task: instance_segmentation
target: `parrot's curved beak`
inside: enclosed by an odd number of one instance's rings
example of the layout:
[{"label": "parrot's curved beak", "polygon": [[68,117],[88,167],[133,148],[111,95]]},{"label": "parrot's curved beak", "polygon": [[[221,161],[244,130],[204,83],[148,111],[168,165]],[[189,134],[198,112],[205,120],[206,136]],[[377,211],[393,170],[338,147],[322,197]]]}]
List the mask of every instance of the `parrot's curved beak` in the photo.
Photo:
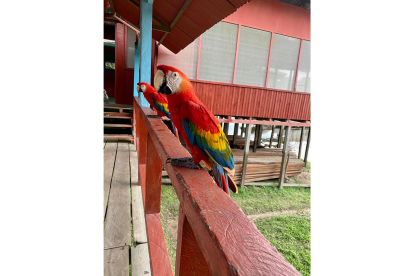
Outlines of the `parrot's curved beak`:
[{"label": "parrot's curved beak", "polygon": [[143,93],[143,92],[140,85],[137,85],[137,89],[138,93]]},{"label": "parrot's curved beak", "polygon": [[167,95],[169,95],[173,93],[167,85],[167,80],[166,76],[163,71],[159,70],[158,70],[154,78],[154,87],[159,93]]}]

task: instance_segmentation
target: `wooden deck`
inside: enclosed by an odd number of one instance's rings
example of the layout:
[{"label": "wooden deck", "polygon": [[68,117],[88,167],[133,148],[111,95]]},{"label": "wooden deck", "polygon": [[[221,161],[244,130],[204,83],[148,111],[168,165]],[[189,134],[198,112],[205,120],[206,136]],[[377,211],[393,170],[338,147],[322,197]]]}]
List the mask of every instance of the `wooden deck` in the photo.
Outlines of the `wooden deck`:
[{"label": "wooden deck", "polygon": [[137,153],[134,148],[135,146],[127,142],[115,141],[105,141],[104,146],[104,241],[104,276],[122,275],[129,276],[129,267],[131,264],[131,271],[133,276],[138,275],[151,275],[146,231],[141,188],[138,184],[138,164]]}]

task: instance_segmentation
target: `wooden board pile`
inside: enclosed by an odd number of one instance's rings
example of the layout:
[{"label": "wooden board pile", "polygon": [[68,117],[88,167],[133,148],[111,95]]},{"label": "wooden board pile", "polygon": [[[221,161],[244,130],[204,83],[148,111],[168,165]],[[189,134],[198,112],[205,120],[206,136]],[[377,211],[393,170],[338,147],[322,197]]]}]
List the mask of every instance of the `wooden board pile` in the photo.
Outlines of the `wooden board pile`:
[{"label": "wooden board pile", "polygon": [[[282,149],[267,149],[258,149],[254,154],[251,150],[249,153],[245,181],[250,182],[279,178],[282,159]],[[286,176],[293,176],[300,173],[302,169],[305,165],[293,152],[289,152],[288,162]],[[243,162],[243,150],[232,149],[235,163],[235,173],[233,178],[236,183],[239,184],[241,179],[242,166]]]}]

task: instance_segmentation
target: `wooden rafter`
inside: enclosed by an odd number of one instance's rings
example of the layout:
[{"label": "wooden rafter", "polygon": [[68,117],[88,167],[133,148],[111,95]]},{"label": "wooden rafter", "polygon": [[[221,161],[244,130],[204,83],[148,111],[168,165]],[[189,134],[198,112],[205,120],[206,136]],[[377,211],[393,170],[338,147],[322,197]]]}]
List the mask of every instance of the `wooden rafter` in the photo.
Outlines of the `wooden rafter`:
[{"label": "wooden rafter", "polygon": [[[169,26],[170,30],[173,28],[180,18],[191,2],[193,0],[186,0],[186,1],[180,10],[177,14],[173,21]],[[165,33],[160,40],[158,44],[159,45],[161,44],[168,34],[169,33]]]}]

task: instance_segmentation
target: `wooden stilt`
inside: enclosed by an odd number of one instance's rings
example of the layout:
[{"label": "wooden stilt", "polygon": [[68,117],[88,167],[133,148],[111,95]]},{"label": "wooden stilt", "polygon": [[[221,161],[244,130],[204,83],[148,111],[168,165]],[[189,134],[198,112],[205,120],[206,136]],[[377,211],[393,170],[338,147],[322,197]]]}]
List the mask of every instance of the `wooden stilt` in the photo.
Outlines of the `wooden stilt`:
[{"label": "wooden stilt", "polygon": [[229,123],[224,123],[224,126],[223,130],[226,136],[228,136],[229,127]]},{"label": "wooden stilt", "polygon": [[244,137],[245,133],[245,124],[241,124],[241,136]]},{"label": "wooden stilt", "polygon": [[300,159],[302,147],[303,137],[305,129],[305,127],[302,127],[301,130],[300,140],[298,154],[298,158]]},{"label": "wooden stilt", "polygon": [[281,148],[281,147],[283,140],[283,132],[284,128],[285,127],[281,126],[280,127],[279,133],[278,140],[277,148]]},{"label": "wooden stilt", "polygon": [[290,132],[291,128],[289,127],[285,127],[286,129],[285,137],[285,141],[283,145],[282,156],[282,161],[280,173],[279,182],[279,188],[283,188],[283,184],[285,179],[287,166],[288,152],[288,145],[290,136]]},{"label": "wooden stilt", "polygon": [[258,142],[259,147],[261,145],[262,137],[263,125],[259,125],[259,129]]},{"label": "wooden stilt", "polygon": [[247,124],[246,126],[245,139],[245,144],[243,161],[242,170],[241,182],[240,183],[242,189],[244,186],[245,180],[246,174],[245,176],[247,166],[248,156],[250,145],[250,135],[252,126],[251,124]]},{"label": "wooden stilt", "polygon": [[231,144],[232,147],[234,147],[236,139],[238,132],[238,128],[239,124],[237,123],[234,124],[233,138]]},{"label": "wooden stilt", "polygon": [[307,165],[307,161],[309,148],[311,136],[311,127],[309,127],[308,135],[307,139],[307,143],[305,153],[304,160],[305,164],[305,168]]},{"label": "wooden stilt", "polygon": [[275,126],[272,126],[271,136],[270,137],[269,148],[271,148],[273,140],[274,130]]},{"label": "wooden stilt", "polygon": [[254,139],[253,148],[253,152],[256,152],[258,143],[259,133],[260,125],[256,125],[255,130]]}]

